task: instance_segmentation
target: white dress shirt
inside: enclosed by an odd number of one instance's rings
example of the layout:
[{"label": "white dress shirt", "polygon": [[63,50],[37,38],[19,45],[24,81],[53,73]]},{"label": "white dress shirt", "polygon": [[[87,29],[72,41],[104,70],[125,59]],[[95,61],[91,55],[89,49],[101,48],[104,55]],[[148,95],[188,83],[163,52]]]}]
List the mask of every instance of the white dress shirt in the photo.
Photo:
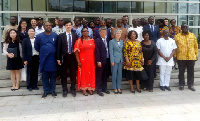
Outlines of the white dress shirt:
[{"label": "white dress shirt", "polygon": [[[171,52],[172,54],[173,49],[176,49],[177,47],[176,43],[174,42],[176,41],[171,38],[168,39],[170,40],[165,40],[164,38],[160,38],[156,43],[157,48],[162,52],[165,57],[170,57]],[[174,66],[174,63],[173,56],[167,63],[159,54],[157,64],[155,65],[163,65],[170,66]]]},{"label": "white dress shirt", "polygon": [[136,31],[138,35],[138,37],[139,38],[135,39],[141,42],[143,40],[142,31],[143,33],[143,28],[137,26],[137,28],[131,27],[128,29],[128,32],[132,30]]},{"label": "white dress shirt", "polygon": [[33,57],[35,55],[39,55],[39,52],[36,51],[34,47],[35,37],[34,39],[30,39],[32,47],[32,49]]},{"label": "white dress shirt", "polygon": [[35,29],[35,37],[39,34],[45,31],[42,25],[41,29],[38,28],[38,25]]}]

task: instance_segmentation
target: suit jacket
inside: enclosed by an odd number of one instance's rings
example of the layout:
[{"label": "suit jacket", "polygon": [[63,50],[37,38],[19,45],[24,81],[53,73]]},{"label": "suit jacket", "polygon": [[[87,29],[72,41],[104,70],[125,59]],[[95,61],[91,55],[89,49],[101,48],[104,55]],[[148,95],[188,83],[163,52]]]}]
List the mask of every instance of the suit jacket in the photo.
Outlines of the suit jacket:
[{"label": "suit jacket", "polygon": [[[68,43],[66,33],[67,32],[63,33],[58,36],[57,45],[57,60],[62,60],[62,55],[67,55],[68,53]],[[74,45],[75,43],[78,38],[77,34],[73,32],[71,32],[72,36],[72,51],[74,47]]]},{"label": "suit jacket", "polygon": [[22,47],[23,61],[27,61],[30,62],[32,58],[33,52],[32,51],[32,47],[30,38],[29,37],[24,39],[23,38]]},{"label": "suit jacket", "polygon": [[150,39],[151,40],[155,42],[156,43],[159,38],[160,40],[160,33],[159,26],[158,25],[154,25],[154,31],[152,34],[151,29],[148,23],[147,26],[146,24],[143,28],[143,31],[150,31],[151,32]]},{"label": "suit jacket", "polygon": [[109,48],[110,60],[111,64],[112,62],[119,63],[124,61],[123,58],[123,40],[120,40],[120,46],[118,43],[116,39],[115,38],[113,39],[109,42]]},{"label": "suit jacket", "polygon": [[[96,62],[101,62],[102,64],[106,64],[107,55],[107,51],[104,43],[101,37],[100,37],[96,39],[95,40],[95,58]],[[106,39],[107,43],[107,49],[108,47],[108,39]]]}]

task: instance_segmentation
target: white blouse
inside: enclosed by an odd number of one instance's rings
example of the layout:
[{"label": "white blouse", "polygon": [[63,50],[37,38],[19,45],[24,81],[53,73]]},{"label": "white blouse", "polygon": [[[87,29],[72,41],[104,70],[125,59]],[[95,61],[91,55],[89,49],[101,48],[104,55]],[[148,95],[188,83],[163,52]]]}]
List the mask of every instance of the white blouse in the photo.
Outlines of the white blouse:
[{"label": "white blouse", "polygon": [[30,39],[32,47],[32,51],[33,55],[39,55],[39,52],[36,51],[34,47],[35,37],[34,39]]}]

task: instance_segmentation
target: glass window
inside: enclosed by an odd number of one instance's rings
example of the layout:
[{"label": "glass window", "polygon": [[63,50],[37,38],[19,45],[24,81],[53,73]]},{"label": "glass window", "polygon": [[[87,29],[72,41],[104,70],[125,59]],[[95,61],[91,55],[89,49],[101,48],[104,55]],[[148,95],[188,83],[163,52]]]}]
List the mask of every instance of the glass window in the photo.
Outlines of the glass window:
[{"label": "glass window", "polygon": [[131,11],[130,7],[131,9],[131,6],[130,2],[118,2],[118,11],[116,12],[121,13],[130,13]]},{"label": "glass window", "polygon": [[7,10],[12,11],[17,11],[17,0],[8,0],[8,2],[4,4],[8,4],[4,7],[7,7]]},{"label": "glass window", "polygon": [[116,2],[115,2],[107,1],[109,2],[104,2],[104,13],[116,13],[117,12],[116,9]]},{"label": "glass window", "polygon": [[190,15],[188,17],[188,25],[191,26],[199,26],[199,18],[200,16],[196,16]]},{"label": "glass window", "polygon": [[73,0],[60,0],[60,11],[69,12],[73,12]]},{"label": "glass window", "polygon": [[45,0],[32,0],[33,4],[33,11],[46,11],[46,5]]},{"label": "glass window", "polygon": [[155,13],[166,13],[166,3],[162,2],[156,2],[155,5]]},{"label": "glass window", "polygon": [[[183,13],[183,14],[187,13],[187,3],[178,3],[178,13]],[[182,0],[185,1],[187,0]]]},{"label": "glass window", "polygon": [[89,12],[92,13],[102,13],[103,11],[102,6],[103,8],[103,2],[89,1]]},{"label": "glass window", "polygon": [[144,7],[143,6],[143,2],[132,2],[132,8],[131,9],[132,13],[143,13],[144,11],[143,12]]},{"label": "glass window", "polygon": [[47,3],[48,7],[48,11],[60,11],[60,2],[57,0],[48,0],[48,5]]},{"label": "glass window", "polygon": [[88,1],[75,0],[74,3],[74,12],[88,12]]},{"label": "glass window", "polygon": [[167,13],[178,13],[178,3],[176,3],[168,2],[167,5]]},{"label": "glass window", "polygon": [[[188,11],[190,14],[199,14],[199,11],[198,11],[199,10],[199,4],[196,3],[189,3],[189,11]],[[197,1],[197,0],[196,0]],[[199,0],[198,1],[199,1]]]},{"label": "glass window", "polygon": [[187,23],[187,15],[179,15],[178,18],[178,26],[180,26],[184,23],[188,24]]},{"label": "glass window", "polygon": [[31,0],[18,0],[18,5],[19,11],[31,11],[32,10],[31,7]]},{"label": "glass window", "polygon": [[189,28],[189,32],[194,33],[197,39],[199,32],[199,28]]},{"label": "glass window", "polygon": [[144,13],[154,13],[154,3],[152,2],[144,2]]}]

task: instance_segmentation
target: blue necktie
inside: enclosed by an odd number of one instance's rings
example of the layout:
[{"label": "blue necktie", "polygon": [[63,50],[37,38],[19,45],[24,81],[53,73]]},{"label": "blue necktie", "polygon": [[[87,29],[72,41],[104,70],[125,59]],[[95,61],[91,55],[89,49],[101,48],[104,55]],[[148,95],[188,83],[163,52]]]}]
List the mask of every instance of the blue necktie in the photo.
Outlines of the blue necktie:
[{"label": "blue necktie", "polygon": [[151,32],[153,33],[154,32],[153,29],[153,25],[151,25]]},{"label": "blue necktie", "polygon": [[69,53],[72,53],[71,42],[71,37],[69,33]]}]

